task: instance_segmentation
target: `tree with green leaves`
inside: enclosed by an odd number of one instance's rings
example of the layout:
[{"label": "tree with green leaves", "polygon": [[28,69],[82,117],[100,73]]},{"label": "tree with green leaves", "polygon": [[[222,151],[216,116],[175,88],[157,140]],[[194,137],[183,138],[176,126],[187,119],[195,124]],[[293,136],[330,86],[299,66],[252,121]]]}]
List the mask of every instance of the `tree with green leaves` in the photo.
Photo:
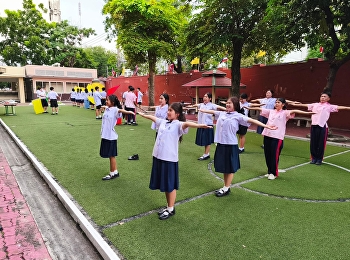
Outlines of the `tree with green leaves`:
[{"label": "tree with green leaves", "polygon": [[192,50],[193,55],[200,56],[202,60],[206,60],[215,53],[223,55],[227,53],[231,61],[232,78],[231,95],[239,95],[239,90],[241,77],[240,68],[242,56],[249,56],[253,51],[258,52],[262,44],[264,28],[258,26],[264,17],[267,6],[267,0],[256,0],[252,1],[242,0],[202,0],[203,4],[199,6],[199,11],[190,22],[187,32],[187,41],[188,45]]},{"label": "tree with green leaves", "polygon": [[102,77],[106,77],[111,75],[111,72],[113,68],[116,72],[117,71],[121,70],[121,68],[117,68],[117,54],[100,46],[95,46],[97,47],[90,47],[84,48],[84,52],[88,55],[87,56],[90,61],[90,68],[94,68],[98,70],[97,71],[98,76]]},{"label": "tree with green leaves", "polygon": [[177,8],[178,1],[168,0],[160,0],[156,1],[148,0],[108,0],[103,9],[103,13],[108,16],[105,21],[106,29],[110,29],[112,34],[117,36],[117,45],[122,48],[129,64],[139,64],[148,63],[149,75],[148,85],[149,97],[149,104],[154,106],[154,84],[157,58],[170,56],[173,52],[179,32],[186,22],[183,15],[181,8]]},{"label": "tree with green leaves", "polygon": [[95,32],[91,29],[80,28],[69,25],[67,21],[59,23],[49,23],[43,17],[41,12],[48,12],[41,3],[38,10],[31,0],[23,0],[23,9],[15,11],[5,10],[6,17],[0,17],[0,35],[4,39],[0,41],[0,55],[5,64],[14,66],[19,65],[35,64],[38,65],[59,63],[63,66],[71,67],[77,65],[78,58],[81,62],[85,55],[79,47],[83,38],[88,37]]},{"label": "tree with green leaves", "polygon": [[69,25],[68,21],[65,20],[59,23],[53,23],[53,27],[48,33],[49,35],[47,43],[47,53],[51,55],[51,60],[49,64],[58,63],[62,66],[69,67],[87,67],[89,62],[86,55],[81,47],[83,39],[95,34],[94,30],[90,28],[79,28],[75,26]]},{"label": "tree with green leaves", "polygon": [[268,41],[269,45],[273,47],[277,46],[288,51],[302,47],[307,43],[309,48],[316,49],[323,47],[324,58],[329,62],[329,72],[324,90],[332,92],[333,87],[337,72],[341,66],[350,61],[350,2],[342,0],[274,0],[269,0],[268,14],[266,18],[266,26],[269,30],[268,34],[270,41]]}]

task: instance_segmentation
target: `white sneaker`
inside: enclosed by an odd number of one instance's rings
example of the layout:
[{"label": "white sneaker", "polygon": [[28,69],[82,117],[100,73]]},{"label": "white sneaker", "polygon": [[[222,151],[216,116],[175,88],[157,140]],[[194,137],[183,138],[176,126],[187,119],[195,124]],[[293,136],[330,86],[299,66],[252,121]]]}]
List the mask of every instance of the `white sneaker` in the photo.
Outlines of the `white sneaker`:
[{"label": "white sneaker", "polygon": [[268,179],[270,180],[274,180],[276,178],[275,175],[271,174],[269,174]]},{"label": "white sneaker", "polygon": [[270,174],[265,174],[264,177],[269,177]]}]

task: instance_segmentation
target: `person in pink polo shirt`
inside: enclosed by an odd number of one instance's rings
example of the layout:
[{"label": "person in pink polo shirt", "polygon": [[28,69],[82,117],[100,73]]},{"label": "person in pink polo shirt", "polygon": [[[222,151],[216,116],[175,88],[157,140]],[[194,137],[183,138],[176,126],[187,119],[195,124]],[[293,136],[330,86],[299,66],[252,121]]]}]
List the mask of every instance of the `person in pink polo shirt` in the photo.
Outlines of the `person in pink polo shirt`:
[{"label": "person in pink polo shirt", "polygon": [[299,110],[286,110],[286,100],[283,98],[277,98],[275,102],[275,109],[269,109],[254,107],[248,107],[248,109],[253,110],[260,110],[260,115],[267,118],[267,125],[273,125],[277,127],[277,129],[273,131],[265,127],[262,133],[264,137],[264,149],[265,159],[268,170],[267,176],[269,180],[274,180],[278,175],[278,168],[279,158],[281,151],[283,147],[283,142],[285,134],[286,128],[286,124],[289,119],[294,117],[295,113],[302,114],[313,114],[313,112],[307,112]]},{"label": "person in pink polo shirt", "polygon": [[328,127],[327,122],[330,116],[330,113],[335,112],[339,110],[345,109],[350,110],[350,107],[334,105],[330,105],[329,101],[331,97],[331,93],[325,91],[321,93],[320,102],[311,104],[291,103],[295,106],[306,107],[310,111],[316,112],[312,116],[310,139],[310,147],[311,159],[310,164],[322,165],[322,164],[328,133]]}]

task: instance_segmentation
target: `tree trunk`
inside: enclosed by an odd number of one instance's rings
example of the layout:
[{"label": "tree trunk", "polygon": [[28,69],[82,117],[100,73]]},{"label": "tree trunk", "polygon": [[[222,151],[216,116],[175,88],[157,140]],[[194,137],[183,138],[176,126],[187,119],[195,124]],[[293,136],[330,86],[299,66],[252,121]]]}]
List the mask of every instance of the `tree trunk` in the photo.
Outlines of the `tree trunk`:
[{"label": "tree trunk", "polygon": [[230,95],[239,97],[240,93],[240,87],[241,75],[240,70],[242,50],[243,46],[243,42],[239,40],[236,40],[233,44],[233,57],[231,65],[231,72],[232,76],[231,81],[231,88]]},{"label": "tree trunk", "polygon": [[339,69],[339,67],[337,63],[336,62],[332,62],[331,64],[330,62],[330,68],[328,73],[326,87],[325,85],[324,91],[326,91],[332,93],[332,89],[335,81],[337,72]]},{"label": "tree trunk", "polygon": [[182,57],[181,56],[177,56],[177,61],[176,72],[178,73],[182,73]]},{"label": "tree trunk", "polygon": [[154,106],[154,87],[155,75],[156,59],[156,55],[154,52],[148,51],[149,72],[148,85],[149,102],[149,106]]}]

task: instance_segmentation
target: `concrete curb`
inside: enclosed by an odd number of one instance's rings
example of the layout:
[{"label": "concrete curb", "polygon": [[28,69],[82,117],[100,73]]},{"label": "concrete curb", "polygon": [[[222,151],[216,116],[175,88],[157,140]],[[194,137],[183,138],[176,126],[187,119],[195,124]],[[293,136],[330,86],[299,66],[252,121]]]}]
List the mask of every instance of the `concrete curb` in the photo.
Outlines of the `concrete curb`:
[{"label": "concrete curb", "polygon": [[91,225],[87,219],[70,199],[67,195],[63,190],[52,177],[45,169],[42,165],[24,144],[4,122],[0,118],[0,123],[9,134],[19,147],[32,163],[36,169],[49,186],[53,192],[59,199],[75,221],[79,224],[80,227],[91,242],[104,259],[117,260],[121,260],[117,255],[102,237],[96,229]]}]

